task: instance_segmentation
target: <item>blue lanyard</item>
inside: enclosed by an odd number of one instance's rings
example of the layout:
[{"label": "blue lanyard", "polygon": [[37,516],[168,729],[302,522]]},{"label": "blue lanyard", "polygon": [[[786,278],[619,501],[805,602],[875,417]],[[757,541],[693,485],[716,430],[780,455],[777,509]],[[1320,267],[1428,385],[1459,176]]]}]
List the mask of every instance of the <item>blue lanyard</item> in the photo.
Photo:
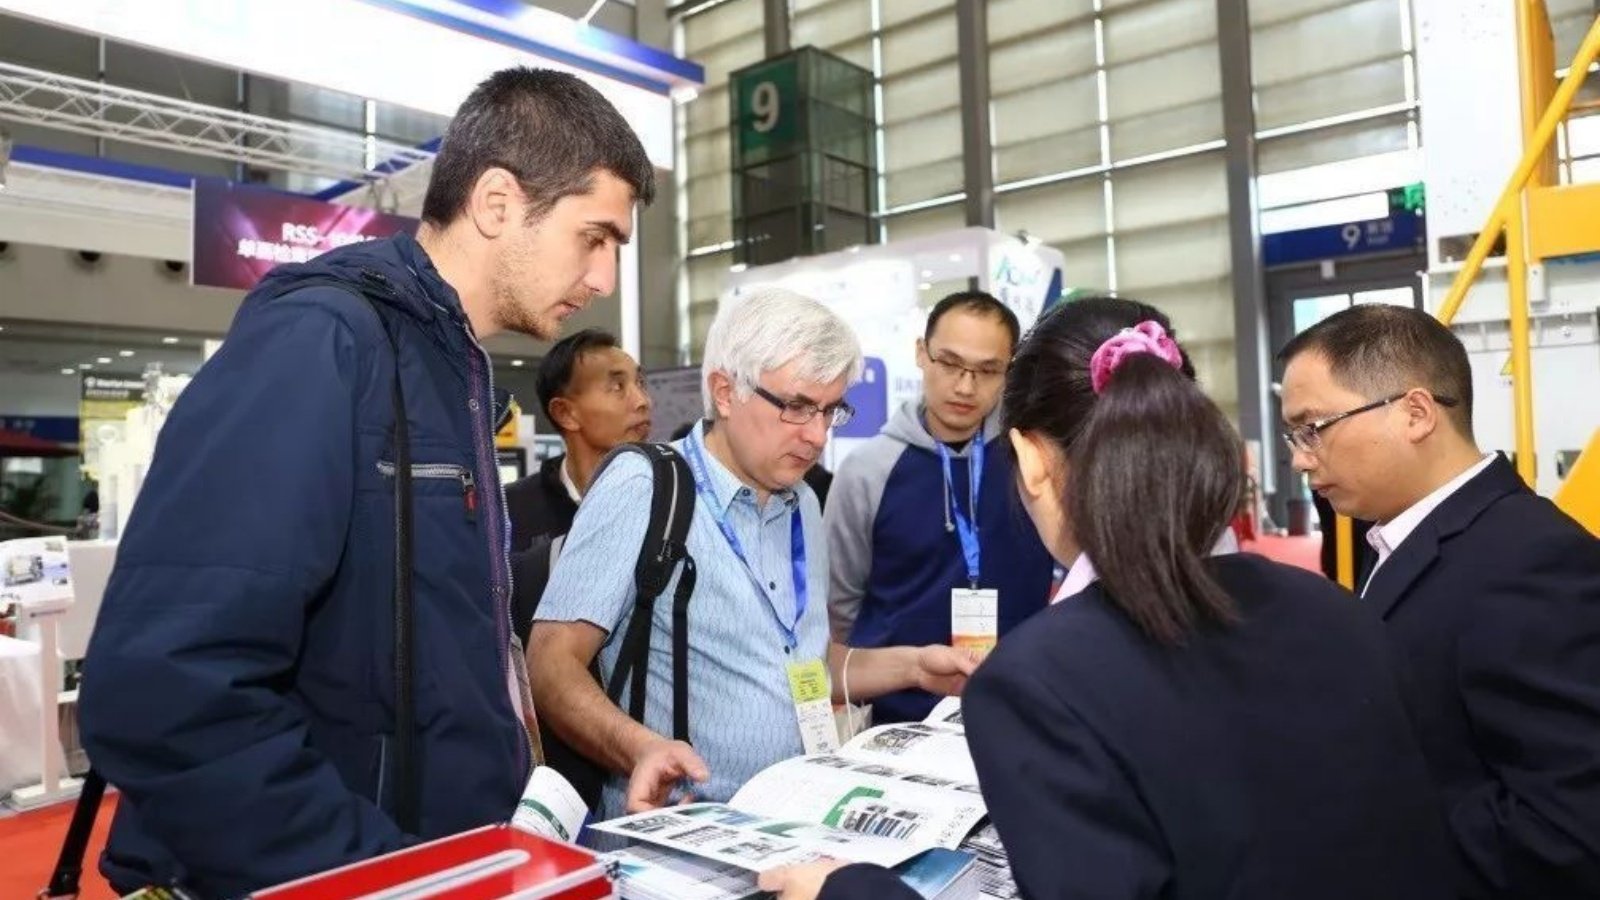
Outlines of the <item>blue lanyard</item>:
[{"label": "blue lanyard", "polygon": [[958,498],[955,493],[950,450],[944,443],[936,440],[935,444],[942,463],[946,490],[950,493],[953,517],[963,553],[970,587],[976,589],[979,583],[981,567],[981,548],[979,540],[978,509],[984,465],[985,448],[981,431],[972,438],[973,445],[968,460],[970,497],[969,501],[970,519],[962,512]]},{"label": "blue lanyard", "polygon": [[700,446],[700,435],[694,432],[684,443],[686,454],[696,485],[697,492],[707,501],[720,531],[767,604],[786,642],[786,649],[792,651],[798,646],[798,628],[808,606],[804,529],[800,510],[797,505],[791,516],[791,571],[795,602],[794,623],[786,625],[779,610],[778,600],[768,589],[751,565],[736,534],[727,520],[710,481],[706,464]]}]

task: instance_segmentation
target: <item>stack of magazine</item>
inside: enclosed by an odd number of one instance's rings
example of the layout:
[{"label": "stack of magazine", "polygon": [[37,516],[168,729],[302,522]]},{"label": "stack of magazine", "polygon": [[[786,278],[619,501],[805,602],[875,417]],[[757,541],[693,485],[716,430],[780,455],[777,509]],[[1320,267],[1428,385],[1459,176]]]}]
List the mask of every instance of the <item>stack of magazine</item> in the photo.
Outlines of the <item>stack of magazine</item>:
[{"label": "stack of magazine", "polygon": [[627,900],[738,900],[762,896],[756,886],[759,871],[823,858],[888,866],[928,900],[1013,900],[1017,895],[1004,850],[990,825],[966,744],[958,700],[943,701],[924,722],[876,727],[863,732],[834,753],[798,757],[773,765],[753,778],[726,804],[691,804],[630,816],[591,826],[596,831],[631,839],[631,845],[611,855],[621,896]]}]

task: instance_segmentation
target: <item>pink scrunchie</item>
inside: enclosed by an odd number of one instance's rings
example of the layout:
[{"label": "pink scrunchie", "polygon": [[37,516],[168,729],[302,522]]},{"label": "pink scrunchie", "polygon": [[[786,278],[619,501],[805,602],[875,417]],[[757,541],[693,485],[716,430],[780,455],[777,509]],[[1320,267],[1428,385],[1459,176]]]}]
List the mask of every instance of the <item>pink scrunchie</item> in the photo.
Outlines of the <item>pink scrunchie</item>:
[{"label": "pink scrunchie", "polygon": [[1097,394],[1101,394],[1117,367],[1129,357],[1140,354],[1152,354],[1177,369],[1182,367],[1182,354],[1177,344],[1166,332],[1160,324],[1152,320],[1146,320],[1131,328],[1126,328],[1105,341],[1092,356],[1089,365],[1092,389]]}]

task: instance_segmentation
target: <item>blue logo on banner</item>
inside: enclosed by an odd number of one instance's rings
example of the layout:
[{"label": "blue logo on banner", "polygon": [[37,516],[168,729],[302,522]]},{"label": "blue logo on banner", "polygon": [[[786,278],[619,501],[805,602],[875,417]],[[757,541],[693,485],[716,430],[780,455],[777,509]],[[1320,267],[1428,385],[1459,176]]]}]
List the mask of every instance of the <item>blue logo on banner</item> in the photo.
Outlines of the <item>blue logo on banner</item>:
[{"label": "blue logo on banner", "polygon": [[884,361],[874,357],[865,357],[862,379],[847,391],[844,399],[856,410],[852,420],[834,431],[835,437],[856,438],[867,438],[875,436],[887,422],[888,410],[888,379]]}]

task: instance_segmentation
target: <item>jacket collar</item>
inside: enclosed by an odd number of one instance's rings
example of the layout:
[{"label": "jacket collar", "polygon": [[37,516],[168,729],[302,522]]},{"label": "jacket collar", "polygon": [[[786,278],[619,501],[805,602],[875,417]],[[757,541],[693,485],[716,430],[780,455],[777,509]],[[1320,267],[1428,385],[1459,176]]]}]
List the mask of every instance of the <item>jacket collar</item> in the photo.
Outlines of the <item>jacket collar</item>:
[{"label": "jacket collar", "polygon": [[1387,618],[1407,595],[1412,585],[1435,561],[1443,544],[1469,528],[1483,512],[1503,497],[1529,490],[1503,455],[1497,454],[1489,466],[1445,500],[1426,517],[1370,578],[1363,599],[1374,606]]}]

